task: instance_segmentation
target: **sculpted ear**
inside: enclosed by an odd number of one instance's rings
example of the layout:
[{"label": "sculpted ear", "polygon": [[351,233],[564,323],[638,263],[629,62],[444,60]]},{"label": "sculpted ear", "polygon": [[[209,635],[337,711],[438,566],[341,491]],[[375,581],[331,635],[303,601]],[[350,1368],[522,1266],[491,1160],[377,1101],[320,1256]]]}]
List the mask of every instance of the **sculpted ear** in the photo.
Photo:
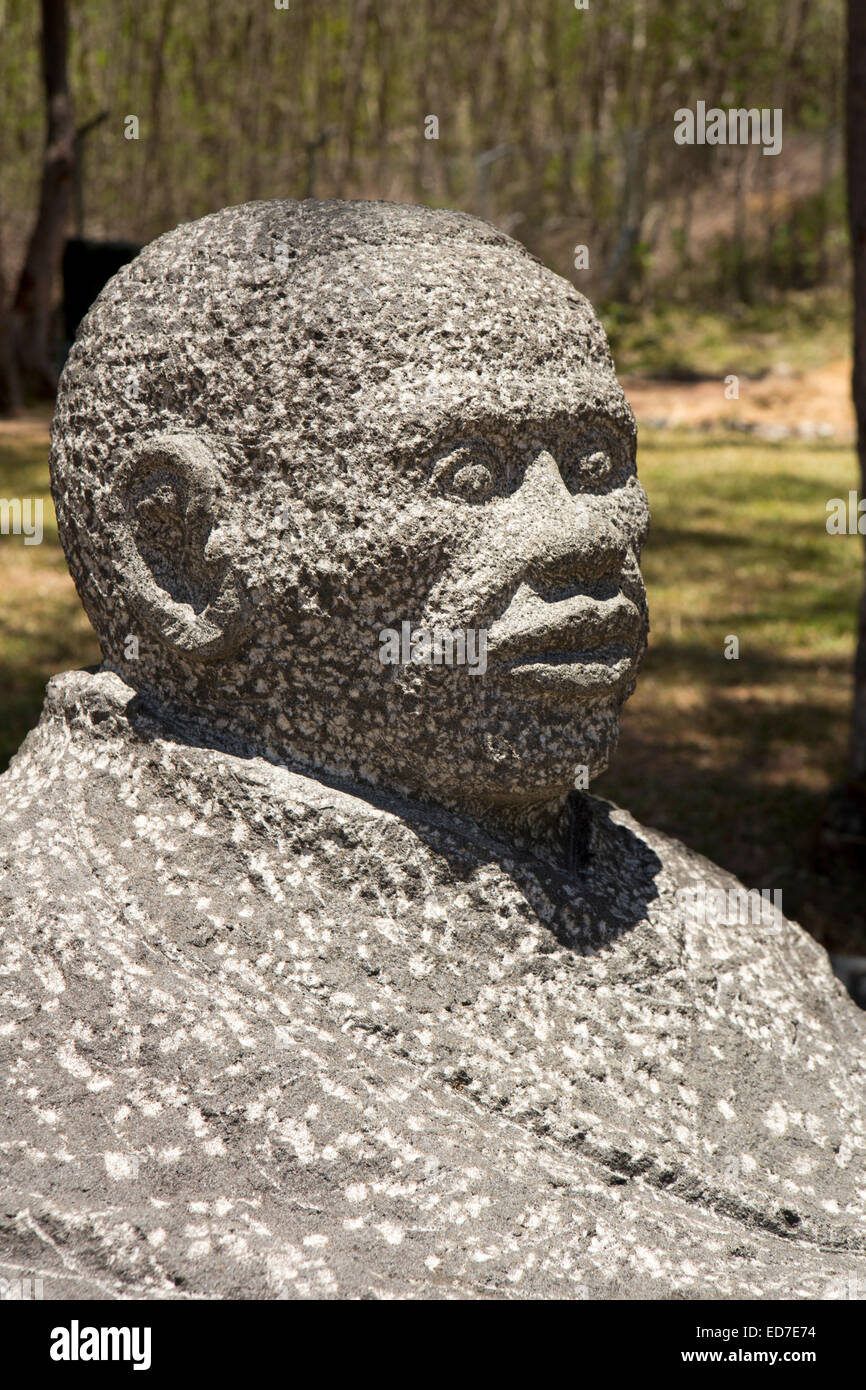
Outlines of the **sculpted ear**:
[{"label": "sculpted ear", "polygon": [[111,494],[117,552],[117,569],[125,606],[169,649],[195,661],[206,661],[224,657],[240,646],[248,632],[249,606],[233,569],[233,556],[220,548],[217,530],[217,501],[225,485],[206,445],[195,434],[159,434],[141,446],[121,469]]}]

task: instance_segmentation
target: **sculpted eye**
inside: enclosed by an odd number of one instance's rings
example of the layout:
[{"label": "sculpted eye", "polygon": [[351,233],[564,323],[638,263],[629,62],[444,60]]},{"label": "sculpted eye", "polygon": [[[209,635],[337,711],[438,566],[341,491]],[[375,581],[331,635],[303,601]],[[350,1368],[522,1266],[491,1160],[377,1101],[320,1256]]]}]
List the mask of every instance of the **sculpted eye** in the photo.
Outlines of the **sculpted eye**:
[{"label": "sculpted eye", "polygon": [[608,485],[620,468],[621,452],[613,442],[595,440],[578,448],[568,460],[562,470],[565,483],[572,491],[589,490]]},{"label": "sculpted eye", "polygon": [[472,464],[459,469],[454,475],[452,481],[452,490],[467,500],[481,500],[490,495],[493,484],[493,478],[489,470],[486,466],[478,464]]},{"label": "sculpted eye", "polygon": [[598,448],[585,451],[578,457],[577,464],[579,473],[589,479],[597,479],[602,481],[608,478],[612,471],[612,461],[608,453],[603,449]]},{"label": "sculpted eye", "polygon": [[490,497],[494,491],[497,469],[492,453],[483,444],[460,444],[452,449],[437,462],[433,470],[432,481],[437,492],[441,494],[455,496],[469,502],[481,502]]}]

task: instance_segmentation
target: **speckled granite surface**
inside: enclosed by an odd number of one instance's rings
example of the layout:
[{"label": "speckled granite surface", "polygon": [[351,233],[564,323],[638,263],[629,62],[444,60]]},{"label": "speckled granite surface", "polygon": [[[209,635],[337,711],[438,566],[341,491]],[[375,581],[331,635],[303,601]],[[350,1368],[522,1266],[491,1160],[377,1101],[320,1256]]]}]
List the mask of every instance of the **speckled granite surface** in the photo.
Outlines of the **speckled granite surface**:
[{"label": "speckled granite surface", "polygon": [[[0,781],[1,1273],[42,1276],[47,1297],[811,1297],[865,1290],[866,1022],[831,974],[825,954],[793,923],[703,924],[682,910],[682,889],[735,887],[722,871],[581,790],[609,761],[646,641],[648,614],[638,561],[649,512],[635,469],[635,425],[591,305],[506,236],[464,215],[382,204],[304,202],[232,208],[161,237],[107,286],[83,325],[62,377],[52,436],[52,483],[62,544],[106,658],[102,670],[52,680],[41,721]],[[412,628],[488,635],[486,669],[379,660],[381,631]]]},{"label": "speckled granite surface", "polygon": [[71,673],[52,682],[44,716],[2,781],[3,1199],[0,1209],[4,1268],[44,1273],[47,1296],[174,1296],[821,1297],[834,1280],[863,1277],[864,1019],[831,975],[825,955],[797,926],[699,927],[680,924],[672,898],[678,884],[700,878],[729,887],[726,874],[593,798],[591,846],[584,869],[567,875],[458,823],[387,799],[378,804],[277,767],[167,738],[116,674]]}]

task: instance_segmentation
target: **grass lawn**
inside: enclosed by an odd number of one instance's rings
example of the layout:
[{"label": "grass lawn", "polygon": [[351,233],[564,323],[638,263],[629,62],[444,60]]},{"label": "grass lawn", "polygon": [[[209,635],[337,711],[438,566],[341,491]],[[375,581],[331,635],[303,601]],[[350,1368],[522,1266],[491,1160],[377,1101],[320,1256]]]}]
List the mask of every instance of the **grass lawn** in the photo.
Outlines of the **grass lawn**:
[{"label": "grass lawn", "polygon": [[[857,485],[854,450],[831,443],[763,443],[751,438],[643,430],[638,467],[653,511],[653,530],[643,559],[653,621],[650,646],[638,690],[626,710],[619,750],[612,767],[593,788],[627,807],[641,820],[675,835],[739,875],[749,887],[782,888],[784,907],[830,949],[866,953],[866,915],[861,884],[824,879],[812,867],[812,842],[827,790],[843,771],[850,701],[855,616],[862,571],[859,539],[826,534],[826,501]],[[0,434],[0,497],[43,497],[46,535],[41,546],[24,546],[22,537],[0,537],[0,766],[4,766],[39,713],[45,681],[56,671],[99,661],[98,645],[78,601],[58,545],[48,486],[46,414],[3,425]],[[739,637],[739,660],[724,659],[725,638]]]},{"label": "grass lawn", "polygon": [[101,659],[98,643],[78,599],[58,540],[49,487],[47,458],[50,410],[0,425],[0,497],[43,499],[44,535],[42,545],[25,545],[22,536],[0,536],[0,769],[4,768],[27,732],[37,721],[47,680],[58,671],[93,664]]},{"label": "grass lawn", "polygon": [[[749,887],[782,889],[784,907],[830,949],[866,953],[866,910],[861,883],[821,878],[812,867],[813,841],[826,793],[843,772],[848,731],[856,608],[862,579],[862,542],[856,537],[827,535],[826,501],[858,485],[853,449],[832,444],[768,443],[719,435],[642,432],[638,470],[650,499],[654,525],[642,561],[652,615],[650,645],[636,694],[626,708],[617,759],[592,789],[623,804],[641,820],[669,832],[739,875]],[[739,659],[725,659],[725,639],[739,637]]]},{"label": "grass lawn", "polygon": [[619,303],[601,308],[601,318],[610,341],[619,374],[632,372],[674,380],[683,375],[722,378],[729,372],[745,375],[761,375],[771,364],[783,361],[792,369],[807,370],[850,353],[851,303],[847,289],[838,286],[788,293],[751,305],[729,304],[724,312],[698,308],[691,302],[673,302],[640,311]]}]

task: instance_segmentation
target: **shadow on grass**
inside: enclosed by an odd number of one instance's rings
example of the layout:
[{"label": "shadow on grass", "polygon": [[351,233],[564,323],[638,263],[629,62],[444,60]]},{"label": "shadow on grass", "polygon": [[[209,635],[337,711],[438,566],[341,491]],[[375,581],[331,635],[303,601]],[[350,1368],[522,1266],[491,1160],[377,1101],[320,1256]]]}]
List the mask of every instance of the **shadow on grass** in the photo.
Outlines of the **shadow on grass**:
[{"label": "shadow on grass", "polygon": [[[848,682],[851,677],[851,662],[847,656],[836,652],[825,655],[793,656],[777,650],[767,650],[767,643],[741,654],[739,659],[726,660],[720,643],[718,649],[710,649],[705,641],[676,640],[651,634],[651,643],[642,666],[642,672],[660,678],[667,684],[677,685],[684,679],[710,679],[721,688],[739,685],[769,685],[801,681],[810,674],[823,676],[831,673]],[[767,614],[744,613],[740,616],[744,628],[778,620],[776,609]],[[720,632],[727,622],[725,617],[712,623]]]},{"label": "shadow on grass", "polygon": [[770,653],[728,663],[720,654],[709,656],[705,645],[662,641],[650,650],[633,704],[624,711],[622,739],[610,769],[593,784],[593,790],[618,802],[643,822],[666,832],[737,875],[748,887],[781,889],[785,914],[798,920],[831,951],[866,954],[866,884],[861,874],[840,865],[829,879],[818,867],[818,830],[830,786],[841,776],[845,765],[851,685],[850,661],[841,656],[799,658]]}]

